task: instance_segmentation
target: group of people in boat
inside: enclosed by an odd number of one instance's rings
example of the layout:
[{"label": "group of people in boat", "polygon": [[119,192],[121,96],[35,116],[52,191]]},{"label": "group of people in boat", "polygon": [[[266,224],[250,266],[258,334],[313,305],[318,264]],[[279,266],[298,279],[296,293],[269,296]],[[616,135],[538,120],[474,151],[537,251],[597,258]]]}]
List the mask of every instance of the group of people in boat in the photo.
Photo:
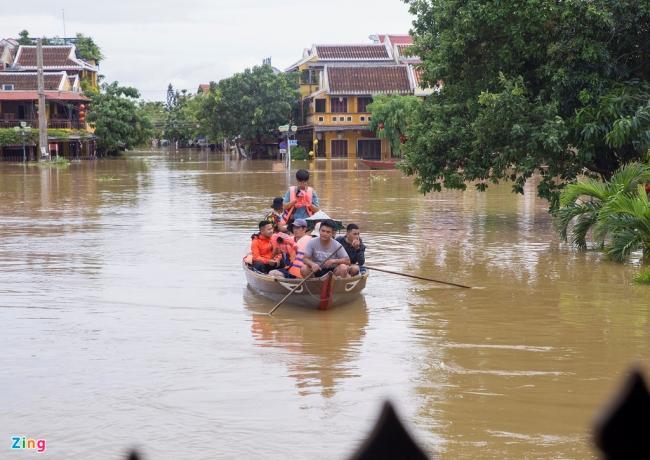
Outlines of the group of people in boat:
[{"label": "group of people in boat", "polygon": [[275,277],[292,278],[320,277],[332,272],[334,276],[344,278],[354,276],[365,271],[365,246],[360,236],[359,226],[353,223],[347,225],[345,235],[335,237],[339,226],[333,219],[320,220],[311,232],[307,220],[319,210],[319,200],[317,194],[309,184],[309,171],[301,169],[296,172],[297,185],[289,187],[284,196],[274,198],[271,212],[258,224],[259,232],[252,235],[250,250],[245,260],[250,269]]}]

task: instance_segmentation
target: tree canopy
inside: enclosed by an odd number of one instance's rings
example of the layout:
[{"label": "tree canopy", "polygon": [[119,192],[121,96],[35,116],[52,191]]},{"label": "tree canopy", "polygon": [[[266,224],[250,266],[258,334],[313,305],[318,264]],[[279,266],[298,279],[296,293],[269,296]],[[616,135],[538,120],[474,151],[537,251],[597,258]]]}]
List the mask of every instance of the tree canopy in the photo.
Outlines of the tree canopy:
[{"label": "tree canopy", "polygon": [[650,145],[650,3],[633,0],[571,0],[559,2],[540,0],[497,2],[482,0],[410,0],[410,10],[415,17],[412,33],[415,41],[413,52],[422,58],[423,80],[431,87],[440,79],[445,82],[441,94],[430,96],[416,111],[407,132],[405,172],[415,176],[421,191],[441,190],[442,186],[463,189],[468,181],[475,181],[476,188],[485,189],[489,183],[511,180],[514,192],[522,192],[526,181],[535,173],[542,175],[537,192],[556,206],[559,187],[583,172],[608,179],[621,164],[643,157]]},{"label": "tree canopy", "polygon": [[239,137],[246,141],[258,142],[266,135],[274,133],[279,125],[287,124],[290,120],[293,106],[299,98],[297,77],[292,74],[275,74],[270,65],[255,66],[212,85],[210,92],[202,96],[201,118],[212,136]]},{"label": "tree canopy", "polygon": [[373,102],[368,107],[372,117],[370,125],[370,129],[378,134],[380,138],[387,139],[394,154],[401,154],[401,146],[406,140],[406,133],[412,117],[416,113],[421,101],[418,97],[412,96],[388,95],[378,95],[373,98]]},{"label": "tree canopy", "polygon": [[29,32],[27,30],[23,30],[19,33],[19,37],[17,40],[20,45],[30,45],[32,44],[32,40],[29,36]]},{"label": "tree canopy", "polygon": [[92,100],[90,106],[87,119],[95,129],[98,140],[97,145],[99,154],[115,155],[126,149],[133,148],[146,142],[150,139],[151,131],[151,122],[138,107],[137,102],[140,95],[136,88],[119,86],[118,82],[102,84],[100,91],[89,94]]},{"label": "tree canopy", "polygon": [[104,58],[100,48],[94,41],[91,37],[87,37],[80,33],[77,33],[75,42],[76,52],[77,57],[87,61],[93,61],[98,65]]}]

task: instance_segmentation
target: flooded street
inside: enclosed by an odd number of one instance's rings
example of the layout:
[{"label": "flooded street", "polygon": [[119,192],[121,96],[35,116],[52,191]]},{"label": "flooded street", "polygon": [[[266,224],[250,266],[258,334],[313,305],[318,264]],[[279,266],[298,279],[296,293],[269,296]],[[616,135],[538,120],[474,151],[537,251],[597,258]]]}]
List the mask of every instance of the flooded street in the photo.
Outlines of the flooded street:
[{"label": "flooded street", "polygon": [[634,363],[648,364],[650,357],[650,288],[631,283],[637,267],[602,261],[599,253],[577,253],[555,236],[545,201],[535,197],[532,183],[524,196],[511,194],[508,183],[482,194],[472,190],[420,196],[409,178],[396,171],[369,171],[352,159],[307,164],[323,209],[331,216],[360,225],[368,265],[485,288],[464,290],[372,271],[362,299],[326,312],[285,305],[271,318],[252,314],[270,310],[274,304],[248,290],[239,263],[273,197],[285,192],[288,181],[282,163],[266,161],[236,161],[197,152],[176,154],[137,152],[120,159],[79,162],[62,169],[0,163],[0,356],[1,406],[0,437],[6,445],[15,434],[47,439],[48,459],[117,459],[130,447],[137,447],[150,459],[345,459],[371,429],[384,399],[390,398],[425,450],[443,458],[595,458],[589,433],[593,419]]}]

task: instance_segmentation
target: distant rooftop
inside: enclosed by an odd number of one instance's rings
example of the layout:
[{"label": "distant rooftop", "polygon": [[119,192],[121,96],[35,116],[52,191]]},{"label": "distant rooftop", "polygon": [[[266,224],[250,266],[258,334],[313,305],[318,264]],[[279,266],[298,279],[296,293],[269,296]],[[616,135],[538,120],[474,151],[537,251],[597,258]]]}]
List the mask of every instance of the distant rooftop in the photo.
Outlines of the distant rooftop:
[{"label": "distant rooftop", "polygon": [[411,92],[411,84],[408,72],[408,67],[403,65],[397,65],[391,66],[381,65],[383,66],[335,67],[327,67],[327,76],[330,94],[363,94],[392,93],[405,94]]},{"label": "distant rooftop", "polygon": [[343,45],[315,45],[316,53],[320,60],[388,60],[392,59],[386,46],[379,44],[347,44]]}]

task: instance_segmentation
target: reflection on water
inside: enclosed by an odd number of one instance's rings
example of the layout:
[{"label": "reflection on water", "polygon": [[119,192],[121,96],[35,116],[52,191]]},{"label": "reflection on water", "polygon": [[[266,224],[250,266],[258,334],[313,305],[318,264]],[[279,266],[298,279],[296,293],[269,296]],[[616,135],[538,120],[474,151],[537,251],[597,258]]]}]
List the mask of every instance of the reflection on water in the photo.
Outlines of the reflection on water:
[{"label": "reflection on water", "polygon": [[286,305],[272,318],[253,314],[270,310],[273,303],[248,291],[241,272],[240,258],[273,198],[287,190],[287,175],[281,162],[240,160],[203,152],[140,152],[125,158],[74,163],[64,170],[0,163],[0,338],[2,383],[0,437],[20,433],[47,438],[51,458],[116,458],[126,446],[141,444],[149,458],[258,458],[345,458],[366,434],[385,396],[392,398],[428,451],[452,458],[593,458],[587,430],[592,419],[631,362],[647,363],[650,356],[650,289],[629,284],[637,266],[610,263],[594,252],[579,254],[556,238],[544,202],[535,196],[532,182],[523,196],[511,194],[508,185],[491,188],[487,193],[447,191],[422,197],[399,171],[369,171],[352,160],[296,162],[293,168],[308,167],[324,208],[332,216],[360,225],[369,264],[416,275],[483,287],[479,290],[463,290],[374,271],[360,300],[326,312]]},{"label": "reflection on water", "polygon": [[334,396],[339,381],[349,377],[358,376],[358,370],[353,367],[360,351],[365,328],[368,322],[367,306],[364,298],[333,309],[325,314],[316,314],[312,309],[291,305],[284,305],[274,318],[263,314],[273,307],[273,303],[266,302],[248,289],[244,289],[244,304],[252,313],[251,331],[256,342],[261,348],[280,347],[290,352],[291,356],[286,363],[289,375],[295,379],[299,394],[303,396],[316,392],[327,398]]}]

